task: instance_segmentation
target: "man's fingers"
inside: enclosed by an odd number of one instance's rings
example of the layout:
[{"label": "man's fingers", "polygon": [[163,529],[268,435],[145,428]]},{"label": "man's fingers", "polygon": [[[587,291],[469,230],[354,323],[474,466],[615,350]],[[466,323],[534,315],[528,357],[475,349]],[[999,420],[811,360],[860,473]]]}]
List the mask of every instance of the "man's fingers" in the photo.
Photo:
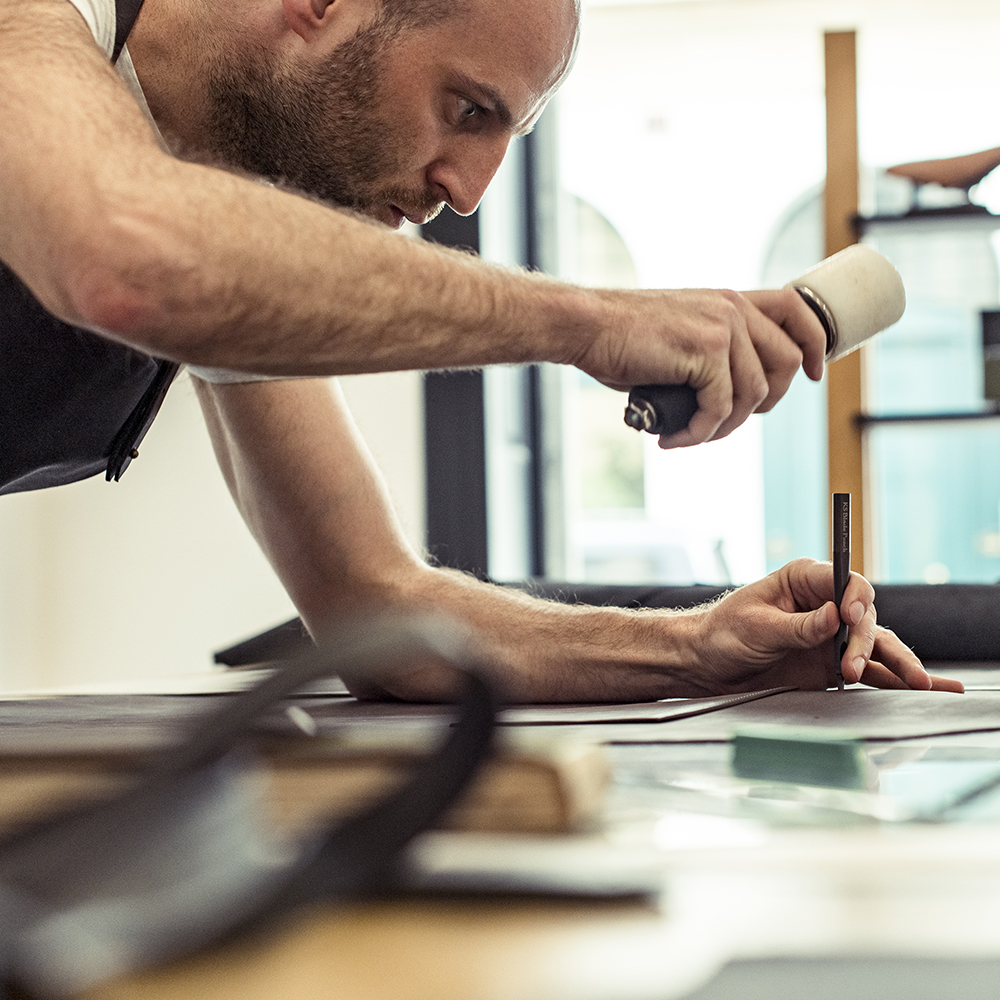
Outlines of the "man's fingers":
[{"label": "man's fingers", "polygon": [[964,684],[960,681],[956,679],[946,678],[936,675],[928,675],[931,681],[931,689],[937,691],[942,691],[956,693],[965,693]]},{"label": "man's fingers", "polygon": [[[868,609],[875,607],[876,593],[871,583],[859,573],[851,572],[845,589],[844,598],[841,604],[841,610],[844,620],[850,624],[858,624]],[[858,613],[859,609],[855,605],[860,605],[860,616]],[[832,567],[831,569],[831,585],[832,583]]]},{"label": "man's fingers", "polygon": [[692,446],[714,439],[720,426],[727,421],[733,409],[733,386],[730,373],[728,369],[719,371],[713,381],[697,392],[698,409],[686,428],[672,435],[660,435],[659,446],[663,449]]},{"label": "man's fingers", "polygon": [[744,331],[740,330],[734,334],[730,350],[730,367],[732,383],[732,407],[729,415],[713,433],[711,440],[721,439],[743,424],[749,415],[757,411],[771,395],[769,377],[751,339]]},{"label": "man's fingers", "polygon": [[964,693],[964,686],[961,681],[928,674],[921,668],[919,672],[907,671],[902,676],[894,670],[877,661],[869,661],[860,679],[862,683],[879,688],[890,689],[930,690],[954,693]]},{"label": "man's fingers", "polygon": [[874,661],[869,661],[866,666],[860,678],[861,683],[877,688],[888,689],[908,689],[912,686],[892,671],[883,665]]},{"label": "man's fingers", "polygon": [[[842,658],[841,669],[845,679],[849,682],[858,678],[874,650],[877,636],[876,613],[874,603],[864,608],[860,620],[856,623],[849,623],[847,647]],[[849,616],[854,617],[857,611],[856,602],[847,603],[846,598],[839,611],[841,618],[846,617],[843,610],[846,603]]]},{"label": "man's fingers", "polygon": [[874,588],[865,578],[856,573],[851,573],[839,610],[841,620],[848,624],[848,641],[841,665],[841,671],[846,682],[851,683],[860,679],[863,670],[875,647],[878,631]]},{"label": "man's fingers", "polygon": [[747,321],[748,331],[755,353],[766,377],[767,391],[756,407],[756,412],[767,412],[783,397],[803,361],[803,352],[780,326],[754,307],[750,311]]},{"label": "man's fingers", "polygon": [[[788,584],[797,603],[804,606],[811,604],[818,606],[821,602],[834,599],[834,581],[832,564],[803,557],[790,562],[783,569],[788,573]],[[858,624],[868,608],[875,603],[875,589],[865,578],[853,571],[849,577],[841,606],[845,621],[852,626]],[[857,603],[861,606],[859,616],[854,607]]]},{"label": "man's fingers", "polygon": [[[783,397],[803,359],[802,349],[782,328],[766,315],[747,296],[741,296],[738,302],[737,316],[732,329],[730,349],[730,365],[733,393],[731,413],[713,433],[712,440],[720,439],[742,424],[751,413],[768,411]],[[776,293],[780,299],[783,293]]]},{"label": "man's fingers", "polygon": [[918,656],[890,630],[878,626],[876,633],[876,643],[874,648],[873,657],[905,682],[907,686],[919,690],[928,690],[931,686],[930,679]]},{"label": "man's fingers", "polygon": [[826,351],[826,334],[818,319],[799,294],[792,289],[764,290],[744,292],[744,296],[751,302],[801,351],[801,364],[807,375],[816,382],[822,378]]}]

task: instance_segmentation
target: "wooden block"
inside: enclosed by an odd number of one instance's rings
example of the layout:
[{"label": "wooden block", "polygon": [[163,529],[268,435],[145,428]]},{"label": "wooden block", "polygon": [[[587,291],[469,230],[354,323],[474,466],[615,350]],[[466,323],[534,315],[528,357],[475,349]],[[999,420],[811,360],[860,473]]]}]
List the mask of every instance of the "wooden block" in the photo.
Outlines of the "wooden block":
[{"label": "wooden block", "polygon": [[[609,768],[600,746],[561,739],[531,739],[502,735],[497,751],[442,824],[449,829],[501,832],[538,833],[569,832],[593,822],[599,813],[609,778]],[[411,740],[388,746],[374,744],[371,739],[286,738],[271,738],[260,743],[260,778],[265,812],[277,827],[297,835],[361,810],[404,779],[410,767],[421,757],[425,747]],[[136,755],[37,755],[0,757],[0,832],[69,805],[105,796],[125,787],[140,774],[144,758]]]}]

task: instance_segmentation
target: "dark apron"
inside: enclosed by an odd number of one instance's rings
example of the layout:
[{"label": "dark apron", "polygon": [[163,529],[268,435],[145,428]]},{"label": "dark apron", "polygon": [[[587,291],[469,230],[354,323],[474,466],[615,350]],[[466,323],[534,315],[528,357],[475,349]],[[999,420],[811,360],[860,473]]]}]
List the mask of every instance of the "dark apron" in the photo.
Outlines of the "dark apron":
[{"label": "dark apron", "polygon": [[[137,452],[137,448],[155,416],[179,367],[64,322],[50,315],[13,272],[0,261],[0,494],[38,489],[73,482],[101,472],[117,481]],[[117,0],[118,18],[114,59],[119,55],[142,0]]]}]

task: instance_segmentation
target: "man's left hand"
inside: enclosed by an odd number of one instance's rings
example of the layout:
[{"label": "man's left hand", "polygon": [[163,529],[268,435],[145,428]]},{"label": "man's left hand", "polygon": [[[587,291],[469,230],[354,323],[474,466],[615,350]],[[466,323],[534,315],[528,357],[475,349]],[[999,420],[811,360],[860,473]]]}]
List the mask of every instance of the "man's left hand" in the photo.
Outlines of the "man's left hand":
[{"label": "man's left hand", "polygon": [[799,558],[759,581],[732,592],[705,613],[697,646],[704,673],[701,679],[716,691],[742,691],[789,684],[808,689],[824,689],[837,683],[832,645],[842,620],[849,625],[847,650],[839,662],[845,683],[862,682],[876,687],[963,692],[962,682],[927,674],[918,657],[891,631],[876,624],[875,590],[865,578],[852,572],[840,608],[835,604],[832,565]]}]

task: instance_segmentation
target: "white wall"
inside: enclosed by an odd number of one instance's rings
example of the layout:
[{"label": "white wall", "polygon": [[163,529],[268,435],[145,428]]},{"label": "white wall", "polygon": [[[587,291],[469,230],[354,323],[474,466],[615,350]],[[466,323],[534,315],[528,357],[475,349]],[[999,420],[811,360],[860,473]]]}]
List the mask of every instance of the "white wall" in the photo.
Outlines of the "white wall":
[{"label": "white wall", "polygon": [[[0,691],[194,672],[210,664],[211,651],[291,617],[295,611],[239,518],[217,469],[191,382],[181,375],[141,448],[141,455],[118,484],[107,484],[101,477],[47,491],[0,497]],[[395,373],[344,378],[345,390],[360,425],[382,467],[410,538],[421,548],[424,543],[423,421],[420,373]]]}]

